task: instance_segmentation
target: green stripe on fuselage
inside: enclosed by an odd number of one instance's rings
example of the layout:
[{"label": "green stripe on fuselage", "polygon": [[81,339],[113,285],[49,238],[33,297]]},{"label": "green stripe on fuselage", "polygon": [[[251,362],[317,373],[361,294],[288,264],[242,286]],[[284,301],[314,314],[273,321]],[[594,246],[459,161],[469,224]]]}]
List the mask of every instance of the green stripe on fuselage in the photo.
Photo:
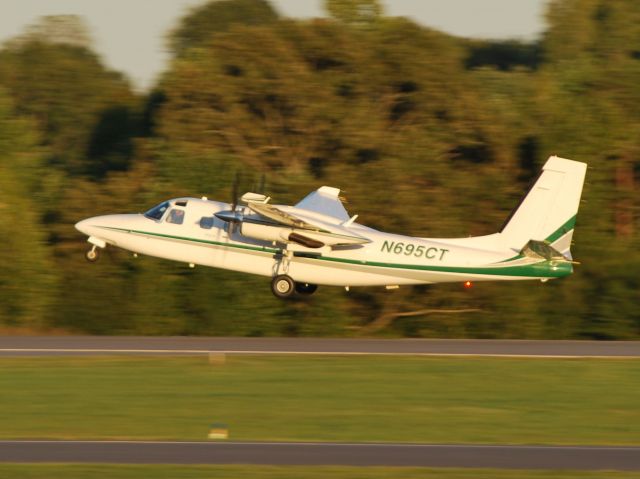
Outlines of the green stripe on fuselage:
[{"label": "green stripe on fuselage", "polygon": [[273,254],[280,252],[280,249],[269,248],[261,246],[256,246],[242,245],[195,238],[178,236],[145,231],[114,227],[100,226],[100,228],[128,233],[133,233],[169,239],[206,244],[217,246],[262,252]]},{"label": "green stripe on fuselage", "polygon": [[398,269],[452,273],[475,275],[526,277],[542,277],[555,278],[567,276],[573,272],[572,263],[563,261],[543,261],[531,264],[512,266],[499,266],[495,267],[489,266],[467,267],[403,264],[352,260],[340,258],[322,257],[318,257],[319,260],[343,263],[366,266]]},{"label": "green stripe on fuselage", "polygon": [[[509,266],[504,263],[497,263],[502,266],[487,266],[467,267],[423,265],[366,261],[322,256],[315,258],[303,258],[307,260],[333,262],[368,267],[411,270],[416,271],[426,271],[475,275],[523,277],[534,277],[555,278],[567,276],[573,272],[572,263],[562,261],[545,261],[524,265]],[[102,228],[111,230],[159,237],[169,239],[199,243],[213,246],[238,249],[273,254],[281,253],[281,249],[226,243],[201,239],[122,228],[109,227],[103,226]]]}]

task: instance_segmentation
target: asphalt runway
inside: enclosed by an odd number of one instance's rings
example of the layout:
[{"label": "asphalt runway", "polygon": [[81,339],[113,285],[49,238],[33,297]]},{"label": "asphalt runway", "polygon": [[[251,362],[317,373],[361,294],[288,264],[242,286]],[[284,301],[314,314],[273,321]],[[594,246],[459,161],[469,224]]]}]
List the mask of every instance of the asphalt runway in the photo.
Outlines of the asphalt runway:
[{"label": "asphalt runway", "polygon": [[312,465],[391,466],[456,467],[522,469],[626,470],[632,471],[640,470],[640,447],[537,446],[469,445],[386,444],[224,442],[217,443],[197,442],[74,441],[73,441],[0,441],[0,462],[25,463],[43,462],[50,463],[186,464]]},{"label": "asphalt runway", "polygon": [[518,340],[450,340],[428,339],[335,339],[313,338],[227,338],[205,337],[65,336],[0,336],[0,356],[103,354],[203,354],[214,353],[237,354],[310,354],[333,355],[412,355],[435,356],[486,356],[564,358],[640,358],[640,341],[540,341]]}]

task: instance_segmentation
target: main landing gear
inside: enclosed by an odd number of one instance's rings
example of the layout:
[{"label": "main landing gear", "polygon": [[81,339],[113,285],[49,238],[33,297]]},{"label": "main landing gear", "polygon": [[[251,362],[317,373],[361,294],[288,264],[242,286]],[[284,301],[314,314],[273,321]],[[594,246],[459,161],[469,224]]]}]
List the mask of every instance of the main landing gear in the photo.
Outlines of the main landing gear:
[{"label": "main landing gear", "polygon": [[306,283],[296,283],[289,275],[278,275],[272,278],[271,288],[274,295],[279,298],[287,298],[293,295],[294,292],[304,295],[309,295],[314,293],[318,285]]},{"label": "main landing gear", "polygon": [[315,284],[305,283],[296,283],[295,288],[296,292],[303,295],[310,295],[314,293],[317,289],[319,287]]}]

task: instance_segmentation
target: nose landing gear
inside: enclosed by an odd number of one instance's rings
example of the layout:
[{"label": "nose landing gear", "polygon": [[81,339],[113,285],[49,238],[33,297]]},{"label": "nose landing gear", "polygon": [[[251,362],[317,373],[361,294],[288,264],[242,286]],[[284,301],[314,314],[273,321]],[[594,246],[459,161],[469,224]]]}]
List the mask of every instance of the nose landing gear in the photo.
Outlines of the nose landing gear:
[{"label": "nose landing gear", "polygon": [[85,253],[85,257],[87,261],[92,262],[96,262],[99,258],[99,250],[98,250],[96,245],[93,245],[93,246],[90,250]]},{"label": "nose landing gear", "polygon": [[85,257],[87,261],[92,262],[96,262],[99,258],[99,250],[96,248],[105,248],[108,244],[103,240],[94,236],[90,236],[87,241],[92,245],[92,249],[85,253]]}]

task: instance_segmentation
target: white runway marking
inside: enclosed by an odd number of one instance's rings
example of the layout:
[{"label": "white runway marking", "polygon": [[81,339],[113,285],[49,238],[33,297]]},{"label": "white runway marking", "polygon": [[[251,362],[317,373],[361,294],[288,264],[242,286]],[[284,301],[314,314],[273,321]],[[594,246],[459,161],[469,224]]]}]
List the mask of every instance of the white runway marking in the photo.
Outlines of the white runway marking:
[{"label": "white runway marking", "polygon": [[525,354],[503,353],[464,353],[442,352],[383,352],[327,351],[258,350],[194,350],[172,349],[96,349],[68,348],[64,349],[56,348],[0,348],[0,352],[11,353],[75,354],[97,354],[101,353],[116,354],[184,355],[228,354],[233,355],[318,355],[341,356],[397,356],[458,357],[494,357],[517,358],[576,359],[592,358],[607,359],[631,359],[640,357],[636,355],[574,355],[552,354]]}]

